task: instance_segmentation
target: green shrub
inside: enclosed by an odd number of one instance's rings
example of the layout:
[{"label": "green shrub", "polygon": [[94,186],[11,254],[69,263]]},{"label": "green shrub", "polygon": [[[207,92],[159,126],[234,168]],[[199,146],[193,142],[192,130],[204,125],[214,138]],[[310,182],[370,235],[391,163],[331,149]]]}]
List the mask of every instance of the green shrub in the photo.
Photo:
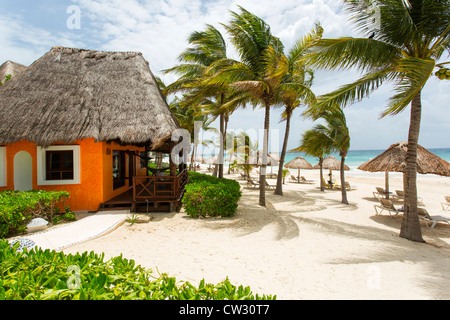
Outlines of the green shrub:
[{"label": "green shrub", "polygon": [[26,224],[35,217],[42,217],[51,222],[52,222],[53,216],[58,213],[63,206],[66,199],[69,195],[69,193],[65,191],[45,191],[41,190],[23,191],[15,191],[8,190],[0,192],[0,237],[5,237],[24,232],[26,228]]},{"label": "green shrub", "polygon": [[192,217],[220,216],[225,217],[234,215],[235,212],[238,206],[238,202],[241,196],[241,192],[239,183],[233,180],[221,178],[221,179],[208,175],[195,172],[189,172],[189,182],[185,188],[185,193],[183,197],[183,203],[187,214]]},{"label": "green shrub", "polygon": [[203,279],[197,288],[188,282],[178,283],[176,279],[165,274],[153,276],[151,270],[147,270],[140,266],[136,266],[134,260],[128,260],[120,256],[104,261],[104,253],[98,254],[91,252],[78,253],[74,255],[37,248],[28,251],[16,252],[17,244],[12,249],[6,240],[0,240],[0,300],[117,300],[121,299],[150,300],[166,299],[173,300],[186,299],[209,300],[235,300],[240,299],[255,300],[268,300],[277,298],[270,295],[254,296],[249,287],[234,286],[227,279],[216,285],[206,284]]}]

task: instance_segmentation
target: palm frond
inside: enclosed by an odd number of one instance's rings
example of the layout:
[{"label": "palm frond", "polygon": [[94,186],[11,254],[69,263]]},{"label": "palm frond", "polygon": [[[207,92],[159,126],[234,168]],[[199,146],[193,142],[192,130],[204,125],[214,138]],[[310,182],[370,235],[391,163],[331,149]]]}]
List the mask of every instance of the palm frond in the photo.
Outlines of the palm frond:
[{"label": "palm frond", "polygon": [[422,89],[433,72],[435,65],[435,61],[432,59],[421,59],[413,57],[406,57],[398,62],[397,68],[400,78],[395,87],[397,94],[390,98],[390,102],[387,108],[383,113],[382,116],[388,115],[395,115],[404,110],[412,100]]},{"label": "palm frond", "polygon": [[362,72],[366,71],[373,68],[379,68],[391,64],[397,58],[401,56],[401,51],[396,47],[384,42],[371,39],[346,37],[336,39],[320,39],[314,47],[314,51],[303,58],[304,62],[318,68],[329,69],[349,69],[354,68]]}]

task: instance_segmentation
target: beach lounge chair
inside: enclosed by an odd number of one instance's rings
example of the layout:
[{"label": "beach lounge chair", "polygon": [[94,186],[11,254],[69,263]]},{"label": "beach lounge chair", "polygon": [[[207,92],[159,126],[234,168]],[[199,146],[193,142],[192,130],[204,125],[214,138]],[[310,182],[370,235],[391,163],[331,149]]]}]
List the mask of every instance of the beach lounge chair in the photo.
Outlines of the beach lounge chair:
[{"label": "beach lounge chair", "polygon": [[304,183],[311,184],[315,182],[312,180],[308,180],[303,176],[301,176],[300,179],[300,183]]},{"label": "beach lounge chair", "polygon": [[441,202],[442,207],[444,211],[447,211],[450,207],[450,196],[446,196],[444,197],[445,201],[446,202]]},{"label": "beach lounge chair", "polygon": [[[395,190],[395,195],[393,195],[393,198],[398,199],[400,201],[404,201],[405,195],[403,190]],[[423,203],[422,198],[418,197],[417,198],[417,203],[423,205]]]},{"label": "beach lounge chair", "polygon": [[295,176],[291,175],[290,174],[289,182],[298,182],[298,180]]},{"label": "beach lounge chair", "polygon": [[259,183],[255,181],[251,178],[250,177],[247,181],[247,187],[252,188],[259,188]]},{"label": "beach lounge chair", "polygon": [[334,182],[331,184],[326,181],[324,180],[326,179],[323,179],[323,183],[325,188],[328,189],[339,189],[340,187],[340,185],[335,182]]},{"label": "beach lounge chair", "polygon": [[[374,205],[375,210],[377,215],[386,210],[392,216],[391,212],[393,212],[395,217],[397,215],[401,212],[399,210],[395,208],[391,200],[382,198],[379,198],[380,204]],[[378,212],[377,208],[380,209]]]},{"label": "beach lounge chair", "polygon": [[373,192],[374,197],[379,199],[381,198],[385,198],[387,194],[391,194],[391,192],[386,192],[385,189],[384,189],[380,187],[376,187],[377,192]]},{"label": "beach lounge chair", "polygon": [[431,227],[429,228],[434,228],[437,223],[440,222],[445,222],[448,224],[450,224],[450,217],[446,217],[439,215],[435,215],[431,216],[427,211],[425,208],[418,208],[418,214],[420,219],[424,220],[427,225],[427,227],[429,222],[431,223]]},{"label": "beach lounge chair", "polygon": [[[351,187],[352,186],[348,183],[350,182],[345,182],[345,187],[347,191],[357,190],[355,189],[357,188]],[[340,190],[340,187],[339,188]]]},{"label": "beach lounge chair", "polygon": [[266,180],[265,183],[266,188],[273,189],[277,186],[274,185],[270,185]]}]

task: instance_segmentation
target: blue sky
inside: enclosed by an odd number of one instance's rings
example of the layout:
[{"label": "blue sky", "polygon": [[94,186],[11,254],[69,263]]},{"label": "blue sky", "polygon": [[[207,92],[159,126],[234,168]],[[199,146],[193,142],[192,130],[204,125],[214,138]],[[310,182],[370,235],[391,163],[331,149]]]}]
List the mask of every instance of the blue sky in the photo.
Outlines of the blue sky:
[{"label": "blue sky", "polygon": [[[288,50],[298,38],[310,31],[316,21],[320,21],[324,29],[324,37],[359,36],[348,20],[348,16],[342,9],[339,0],[282,0],[275,2],[271,0],[149,0],[1,0],[0,5],[0,63],[9,60],[29,65],[56,45],[111,51],[141,51],[147,60],[153,73],[161,77],[168,83],[176,79],[172,76],[162,76],[161,71],[177,63],[177,57],[187,46],[186,39],[191,32],[203,30],[206,24],[212,24],[225,33],[220,24],[230,20],[230,11],[237,11],[239,5],[264,19],[271,27],[273,33],[281,39]],[[407,140],[409,121],[409,108],[395,117],[378,118],[393,93],[391,85],[387,84],[367,98],[345,109],[351,136],[351,150],[385,149],[395,142]],[[450,99],[450,82],[437,80],[433,77],[423,90],[422,101],[423,105],[422,122],[419,143],[427,148],[450,147],[450,110],[448,106]],[[358,77],[356,72],[317,71],[313,90],[318,94],[327,93]],[[238,110],[231,116],[228,128],[236,131],[253,129],[257,131],[263,127],[264,113],[262,109],[254,109],[250,106],[243,110]],[[302,133],[314,124],[301,118],[302,107],[294,113],[288,148],[297,147]],[[285,123],[279,122],[282,109],[274,109],[271,113],[271,129],[278,130],[279,142],[274,142],[274,149],[281,145]],[[76,6],[79,10],[80,25],[73,25],[73,12],[67,9]],[[238,58],[230,44],[229,55],[234,58]]]}]

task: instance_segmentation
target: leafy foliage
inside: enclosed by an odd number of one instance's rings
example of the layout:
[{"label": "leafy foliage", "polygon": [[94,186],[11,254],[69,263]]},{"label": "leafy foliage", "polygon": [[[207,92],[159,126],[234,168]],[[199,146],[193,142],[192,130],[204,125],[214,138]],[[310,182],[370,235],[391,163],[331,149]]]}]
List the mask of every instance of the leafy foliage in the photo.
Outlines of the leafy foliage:
[{"label": "leafy foliage", "polygon": [[[26,224],[32,219],[36,217],[42,217],[51,222],[55,214],[59,213],[64,206],[65,200],[69,197],[69,193],[65,191],[45,191],[41,190],[23,191],[15,191],[7,190],[0,192],[0,237],[5,237],[24,232],[26,228]],[[65,207],[66,213],[65,219],[74,220],[73,212],[71,215],[69,207]]]},{"label": "leafy foliage", "polygon": [[186,184],[183,202],[187,214],[192,217],[221,216],[223,217],[235,215],[234,214],[238,206],[238,201],[241,196],[240,186],[238,182],[233,180],[221,178],[195,172],[189,172],[189,177],[190,183]]},{"label": "leafy foliage", "polygon": [[17,245],[12,246],[6,241],[0,239],[0,300],[165,300],[191,299],[202,300],[221,300],[226,299],[233,300],[242,299],[257,300],[276,299],[274,295],[254,296],[249,287],[234,286],[227,279],[215,285],[206,283],[203,279],[197,288],[188,282],[177,282],[176,279],[165,274],[153,276],[151,270],[147,270],[139,265],[135,266],[135,261],[126,259],[121,256],[114,257],[109,260],[104,261],[104,253],[98,254],[91,252],[78,253],[74,255],[36,248],[29,251],[17,252]]}]

